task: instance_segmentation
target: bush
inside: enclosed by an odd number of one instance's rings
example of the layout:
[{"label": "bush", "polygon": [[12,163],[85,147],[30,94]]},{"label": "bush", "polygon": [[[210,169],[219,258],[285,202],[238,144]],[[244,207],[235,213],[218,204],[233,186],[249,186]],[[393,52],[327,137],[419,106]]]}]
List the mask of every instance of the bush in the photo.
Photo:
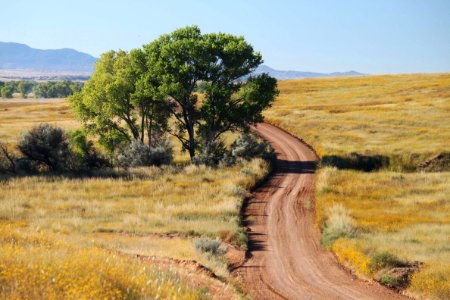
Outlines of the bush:
[{"label": "bush", "polygon": [[219,140],[214,142],[209,142],[201,146],[200,153],[196,155],[193,159],[194,164],[212,166],[216,166],[222,163],[225,165],[230,165],[234,163],[234,160],[231,155],[227,150],[223,142]]},{"label": "bush", "polygon": [[79,129],[69,133],[69,137],[72,150],[74,154],[73,163],[73,169],[78,170],[86,170],[98,169],[109,166],[107,159],[96,150],[92,142],[88,140],[84,131]]},{"label": "bush", "polygon": [[210,253],[214,255],[223,255],[226,251],[227,250],[225,246],[222,246],[221,240],[215,239],[206,238],[202,238],[195,241],[194,246],[197,250],[203,253]]},{"label": "bush", "polygon": [[125,168],[132,167],[145,166],[169,164],[173,158],[173,149],[169,139],[167,139],[159,145],[155,147],[151,147],[142,143],[140,140],[135,140],[125,149],[118,155],[117,160],[118,165]]},{"label": "bush", "polygon": [[231,152],[234,158],[241,158],[245,160],[250,160],[256,157],[260,157],[267,160],[272,160],[274,157],[274,152],[272,148],[268,142],[262,141],[264,142],[259,142],[257,137],[253,134],[248,133],[240,136],[231,146]]},{"label": "bush", "polygon": [[62,128],[54,127],[46,123],[42,123],[23,134],[18,143],[18,148],[27,159],[39,166],[43,166],[50,169],[52,171],[63,171],[69,169],[72,157],[67,137]]},{"label": "bush", "polygon": [[408,264],[392,254],[387,252],[383,252],[377,254],[372,257],[369,266],[370,271],[374,272],[385,268],[406,267],[408,266]]},{"label": "bush", "polygon": [[16,157],[11,153],[10,152],[7,146],[1,142],[0,143],[0,173],[10,173],[14,172],[15,168],[15,163]]},{"label": "bush", "polygon": [[321,163],[325,166],[330,166],[335,167],[339,169],[350,169],[366,171],[366,172],[375,171],[385,167],[389,166],[390,162],[389,157],[381,155],[363,155],[353,152],[348,155],[341,155],[343,156],[335,155],[326,155],[322,157]]},{"label": "bush", "polygon": [[328,248],[332,246],[334,242],[340,238],[351,238],[356,236],[356,230],[354,226],[354,221],[349,214],[346,208],[342,205],[335,205],[328,209],[328,218],[325,223],[325,227],[322,234],[321,239],[322,244]]}]

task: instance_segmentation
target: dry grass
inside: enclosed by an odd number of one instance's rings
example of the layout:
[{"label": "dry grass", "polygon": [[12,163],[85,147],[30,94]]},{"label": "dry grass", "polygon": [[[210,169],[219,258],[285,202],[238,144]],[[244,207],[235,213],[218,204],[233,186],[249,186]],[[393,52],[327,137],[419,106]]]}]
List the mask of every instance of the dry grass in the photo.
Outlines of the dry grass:
[{"label": "dry grass", "polygon": [[324,220],[328,218],[327,211],[328,207],[338,204],[342,205],[350,211],[359,233],[355,238],[343,238],[334,243],[333,250],[343,264],[350,264],[358,274],[368,277],[372,275],[367,268],[368,261],[375,253],[386,252],[393,253],[403,260],[424,262],[425,266],[413,277],[409,291],[413,293],[430,296],[439,299],[447,299],[450,295],[450,289],[448,285],[450,281],[450,249],[449,245],[450,229],[450,173],[401,173],[389,172],[363,173],[355,171],[340,171],[330,168],[322,168],[319,173],[316,199],[317,224],[324,224]]},{"label": "dry grass", "polygon": [[[341,262],[350,267],[359,275],[366,278],[375,276],[368,266],[372,257],[378,253],[389,252],[404,260],[425,262],[419,272],[413,275],[408,292],[421,297],[441,299],[450,299],[450,247],[450,173],[403,173],[384,170],[374,173],[368,173],[322,168],[318,174],[316,184],[316,222],[324,230],[323,241],[331,243],[331,248]],[[315,147],[321,156],[330,155],[347,155],[352,152],[371,155],[378,154],[390,157],[424,158],[448,150],[450,138],[450,74],[417,74],[296,80],[279,82],[280,94],[273,107],[265,113],[268,120],[304,139]],[[333,207],[342,208],[339,215]]]},{"label": "dry grass", "polygon": [[81,246],[72,241],[68,242],[42,232],[34,234],[20,232],[9,225],[1,225],[0,230],[0,290],[0,298],[11,299],[60,299],[64,298],[77,299],[124,299],[159,298],[204,299],[207,295],[195,290],[182,280],[175,270],[161,269],[132,258],[111,253],[100,248]]},{"label": "dry grass", "polygon": [[[159,270],[148,263],[112,253],[124,253],[196,261],[210,269],[227,283],[225,289],[237,293],[229,276],[226,263],[222,257],[206,255],[195,250],[194,241],[198,236],[227,237],[232,242],[245,246],[245,237],[239,223],[239,212],[246,191],[267,174],[269,165],[258,158],[242,165],[218,169],[186,165],[187,153],[178,154],[180,147],[175,143],[176,165],[162,168],[139,168],[131,170],[126,176],[118,176],[113,173],[89,177],[53,176],[0,177],[0,271],[0,298],[75,298],[79,299],[116,298],[172,298],[193,299],[214,296],[191,285],[191,280],[177,275],[177,270]],[[62,99],[43,100],[37,99],[0,100],[0,140],[14,145],[21,133],[41,122],[47,122],[69,130],[79,128],[79,122],[75,121],[66,102]],[[230,140],[234,137],[230,135],[225,138]]]},{"label": "dry grass", "polygon": [[79,127],[79,123],[75,121],[68,105],[64,99],[12,99],[4,100],[0,99],[0,141],[8,143],[14,144],[23,132],[33,127],[39,123],[46,122],[63,128],[67,130],[75,129]]},{"label": "dry grass", "polygon": [[315,147],[322,154],[344,154],[355,152],[371,154],[400,155],[438,153],[448,148],[450,137],[450,74],[441,74],[387,75],[339,78],[291,80],[279,82],[280,95],[275,102],[272,108],[265,113],[267,120],[304,139]]}]

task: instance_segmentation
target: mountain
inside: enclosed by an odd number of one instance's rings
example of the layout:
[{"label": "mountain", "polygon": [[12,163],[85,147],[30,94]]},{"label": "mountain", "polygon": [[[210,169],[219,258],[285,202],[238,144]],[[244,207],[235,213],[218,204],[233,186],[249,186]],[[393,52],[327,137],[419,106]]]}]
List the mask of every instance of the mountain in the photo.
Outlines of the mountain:
[{"label": "mountain", "polygon": [[32,48],[24,44],[0,42],[0,69],[17,70],[43,71],[72,72],[91,73],[93,70],[93,66],[97,59],[91,55],[71,49],[43,50]]},{"label": "mountain", "polygon": [[[94,65],[98,59],[90,55],[71,49],[42,50],[32,48],[24,44],[0,42],[0,76],[5,71],[10,78],[29,76],[31,78],[38,78],[35,72],[39,72],[39,78],[45,78],[53,76],[55,72],[61,72],[82,74],[88,76],[92,73]],[[353,76],[366,75],[355,71],[327,73],[323,73],[277,70],[265,65],[260,65],[252,74],[266,73],[280,80],[288,79],[324,77],[347,76]],[[17,75],[15,70],[28,71],[24,74]]]},{"label": "mountain", "polygon": [[343,72],[325,73],[308,72],[296,71],[292,71],[276,70],[265,65],[261,65],[252,73],[256,75],[263,73],[267,73],[271,76],[277,79],[282,80],[288,79],[309,78],[326,77],[347,76],[360,76],[365,74],[354,71]]}]

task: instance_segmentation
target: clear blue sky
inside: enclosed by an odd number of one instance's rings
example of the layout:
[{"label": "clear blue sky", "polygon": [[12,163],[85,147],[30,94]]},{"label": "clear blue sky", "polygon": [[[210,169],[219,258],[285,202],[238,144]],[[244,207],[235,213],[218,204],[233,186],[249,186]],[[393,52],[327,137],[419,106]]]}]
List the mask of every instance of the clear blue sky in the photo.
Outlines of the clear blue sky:
[{"label": "clear blue sky", "polygon": [[151,41],[159,35],[187,25],[198,24],[204,33],[220,31],[244,36],[262,54],[266,64],[275,68],[322,72],[355,70],[368,73],[450,72],[450,0],[346,0],[324,1],[318,0],[302,1],[214,0],[154,1],[134,0],[120,1],[110,0],[34,1],[14,0],[1,3],[2,14],[0,34],[0,41],[25,43],[35,48],[47,49],[72,48],[97,56],[110,49],[130,49]]}]

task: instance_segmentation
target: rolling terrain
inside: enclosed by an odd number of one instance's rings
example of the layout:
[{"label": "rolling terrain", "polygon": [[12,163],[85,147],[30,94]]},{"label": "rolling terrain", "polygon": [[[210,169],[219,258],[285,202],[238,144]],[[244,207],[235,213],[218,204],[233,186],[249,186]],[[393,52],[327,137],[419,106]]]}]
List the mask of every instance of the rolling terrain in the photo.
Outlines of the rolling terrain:
[{"label": "rolling terrain", "polygon": [[322,160],[316,180],[314,225],[322,232],[321,239],[324,247],[331,249],[337,257],[339,262],[359,277],[366,279],[373,279],[418,298],[445,299],[450,298],[450,250],[447,245],[450,232],[450,173],[448,157],[450,136],[450,74],[410,74],[406,75],[393,75],[293,80],[279,82],[280,95],[265,115],[267,120],[312,145]]}]

